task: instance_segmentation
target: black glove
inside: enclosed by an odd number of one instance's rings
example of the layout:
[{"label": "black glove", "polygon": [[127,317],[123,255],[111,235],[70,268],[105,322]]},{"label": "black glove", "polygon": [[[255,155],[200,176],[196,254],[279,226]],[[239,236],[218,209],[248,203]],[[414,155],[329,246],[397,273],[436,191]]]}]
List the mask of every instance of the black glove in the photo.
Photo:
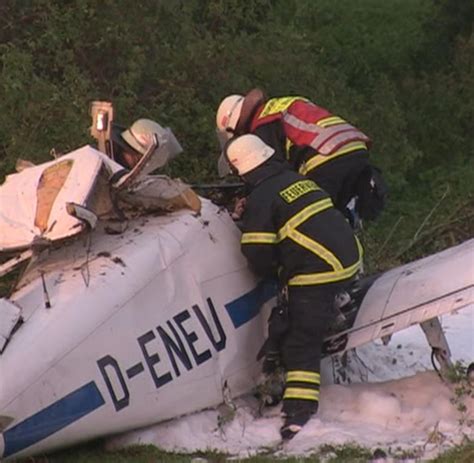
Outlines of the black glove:
[{"label": "black glove", "polygon": [[268,337],[272,344],[279,348],[284,336],[289,328],[288,308],[286,304],[279,304],[273,308],[270,316],[268,322]]},{"label": "black glove", "polygon": [[265,353],[265,354],[262,366],[262,371],[265,375],[269,375],[275,372],[281,365],[281,356],[279,351],[269,351]]},{"label": "black glove", "polygon": [[272,372],[281,365],[280,350],[282,341],[288,329],[289,323],[287,306],[283,304],[274,307],[268,321],[268,337],[265,341],[257,356],[257,360],[259,360],[263,357],[265,357],[263,364],[263,372],[268,373]]}]

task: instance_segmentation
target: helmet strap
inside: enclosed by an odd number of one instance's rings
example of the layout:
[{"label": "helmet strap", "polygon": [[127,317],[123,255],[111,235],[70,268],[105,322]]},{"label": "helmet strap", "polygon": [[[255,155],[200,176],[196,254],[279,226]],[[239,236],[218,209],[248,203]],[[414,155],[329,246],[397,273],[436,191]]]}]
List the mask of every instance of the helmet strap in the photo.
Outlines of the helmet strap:
[{"label": "helmet strap", "polygon": [[266,97],[262,90],[257,88],[254,88],[245,95],[242,107],[240,116],[235,128],[234,133],[236,135],[242,135],[250,132],[250,126],[253,119],[258,109],[265,101]]}]

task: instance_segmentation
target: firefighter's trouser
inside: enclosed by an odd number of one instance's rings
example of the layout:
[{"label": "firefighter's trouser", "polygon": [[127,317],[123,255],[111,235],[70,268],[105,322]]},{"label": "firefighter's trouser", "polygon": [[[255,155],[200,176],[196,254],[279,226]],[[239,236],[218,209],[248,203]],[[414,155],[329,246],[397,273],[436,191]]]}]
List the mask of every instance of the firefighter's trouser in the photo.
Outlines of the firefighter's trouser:
[{"label": "firefighter's trouser", "polygon": [[308,172],[306,176],[317,183],[320,187],[330,195],[335,207],[344,213],[347,204],[355,194],[355,187],[360,174],[368,164],[368,151],[358,151],[334,159],[327,162]]},{"label": "firefighter's trouser", "polygon": [[305,287],[289,287],[288,304],[289,327],[282,345],[282,356],[283,364],[286,370],[286,380],[282,411],[287,414],[314,413],[318,410],[320,385],[320,366],[323,341],[329,326],[335,317],[334,301],[336,295],[345,285],[329,284]]}]

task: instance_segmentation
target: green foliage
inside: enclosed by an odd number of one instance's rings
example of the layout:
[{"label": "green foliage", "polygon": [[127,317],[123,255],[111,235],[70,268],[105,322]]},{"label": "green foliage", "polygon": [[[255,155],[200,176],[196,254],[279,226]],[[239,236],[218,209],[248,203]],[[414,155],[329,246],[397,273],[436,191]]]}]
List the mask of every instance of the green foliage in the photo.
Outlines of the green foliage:
[{"label": "green foliage", "polygon": [[471,463],[474,459],[474,442],[468,440],[463,446],[459,446],[448,451],[442,455],[432,460],[432,463]]},{"label": "green foliage", "polygon": [[[2,0],[0,7],[0,180],[13,169],[18,156],[37,162],[49,160],[51,147],[63,153],[90,142],[88,104],[93,99],[109,99],[114,103],[117,122],[126,125],[143,116],[171,127],[184,147],[184,154],[171,164],[167,172],[191,182],[215,181],[218,147],[215,135],[215,112],[220,100],[229,93],[244,93],[257,85],[272,96],[296,94],[306,96],[356,124],[373,139],[372,160],[383,169],[390,186],[390,203],[380,222],[368,225],[363,236],[370,260],[377,269],[415,256],[413,238],[426,216],[437,207],[421,231],[430,231],[438,224],[451,224],[450,210],[462,210],[471,194],[474,141],[471,133],[474,116],[474,67],[473,4],[468,0],[360,0],[356,3],[349,0],[255,0],[247,3],[240,0],[105,0],[98,2],[91,0]],[[415,246],[426,251],[449,244],[444,237],[437,243],[430,237],[430,246]],[[440,207],[436,205],[448,184],[450,189]],[[384,249],[384,242],[397,222],[397,228]]]},{"label": "green foliage", "polygon": [[372,452],[368,449],[360,446],[355,443],[351,444],[334,446],[332,445],[322,445],[318,453],[325,459],[323,460],[331,463],[344,462],[363,463],[369,461],[372,456]]},{"label": "green foliage", "polygon": [[471,377],[468,376],[468,367],[462,361],[457,361],[448,372],[448,379],[453,387],[453,395],[451,401],[456,407],[461,416],[459,421],[460,425],[465,425],[469,427],[474,427],[474,418],[470,415],[468,407],[465,403],[471,401],[474,397],[474,384]]},{"label": "green foliage", "polygon": [[[96,441],[91,443],[45,456],[33,457],[22,460],[14,460],[19,463],[143,463],[155,462],[160,463],[222,463],[230,461],[238,463],[316,463],[320,462],[333,463],[361,463],[369,461],[374,451],[355,445],[334,446],[330,445],[323,445],[317,454],[300,457],[289,457],[285,458],[271,453],[267,455],[259,455],[242,459],[211,451],[193,455],[165,452],[151,445],[138,445],[115,451],[104,451],[103,441]],[[468,441],[463,444],[453,448],[431,461],[435,463],[472,463],[474,455],[474,444]],[[407,457],[413,459],[412,455],[387,450],[388,455],[396,457],[396,461],[404,461]]]}]

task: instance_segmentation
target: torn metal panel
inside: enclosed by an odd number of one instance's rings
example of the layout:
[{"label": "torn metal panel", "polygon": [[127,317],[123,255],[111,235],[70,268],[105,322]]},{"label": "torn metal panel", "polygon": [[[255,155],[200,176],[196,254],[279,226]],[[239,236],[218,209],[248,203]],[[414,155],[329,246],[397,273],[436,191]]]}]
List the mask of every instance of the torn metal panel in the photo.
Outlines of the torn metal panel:
[{"label": "torn metal panel", "polygon": [[11,302],[3,298],[0,301],[0,353],[2,352],[5,346],[9,339],[12,332],[18,323],[21,317],[21,312],[20,308]]},{"label": "torn metal panel", "polygon": [[[70,158],[50,166],[43,171],[38,182],[36,202],[36,212],[34,224],[38,228],[42,234],[47,231],[50,217],[55,201],[60,191],[63,187],[74,163]],[[52,222],[51,227],[54,227],[56,222]]]},{"label": "torn metal panel", "polygon": [[119,191],[117,195],[119,199],[128,205],[148,212],[160,210],[167,211],[171,211],[185,208],[193,210],[195,212],[199,212],[201,208],[201,201],[196,193],[189,186],[178,179],[172,179],[163,175],[156,175],[143,178],[132,185],[126,190]]},{"label": "torn metal panel", "polygon": [[[41,241],[45,243],[61,240],[77,235],[85,229],[88,222],[78,215],[69,213],[75,208],[67,207],[71,203],[92,213],[101,219],[120,215],[114,200],[115,194],[123,206],[138,213],[157,211],[169,212],[184,208],[199,212],[201,207],[201,201],[191,188],[179,180],[174,180],[165,176],[146,176],[138,169],[127,174],[128,181],[120,184],[120,188],[110,189],[110,179],[114,173],[123,170],[121,166],[90,146],[85,146],[53,161],[29,168],[7,177],[6,181],[0,188],[0,252],[21,251]],[[145,168],[148,164],[144,162],[140,167]]]},{"label": "torn metal panel", "polygon": [[19,173],[9,175],[4,183],[0,188],[0,252],[25,249],[32,245],[39,237],[43,239],[52,241],[75,235],[81,232],[84,226],[81,220],[72,216],[67,212],[66,205],[69,201],[87,208],[87,202],[103,163],[103,155],[88,145],[56,160],[26,169]]},{"label": "torn metal panel", "polygon": [[28,260],[33,256],[33,252],[30,248],[16,255],[10,259],[0,265],[0,277],[1,277],[9,273]]}]

